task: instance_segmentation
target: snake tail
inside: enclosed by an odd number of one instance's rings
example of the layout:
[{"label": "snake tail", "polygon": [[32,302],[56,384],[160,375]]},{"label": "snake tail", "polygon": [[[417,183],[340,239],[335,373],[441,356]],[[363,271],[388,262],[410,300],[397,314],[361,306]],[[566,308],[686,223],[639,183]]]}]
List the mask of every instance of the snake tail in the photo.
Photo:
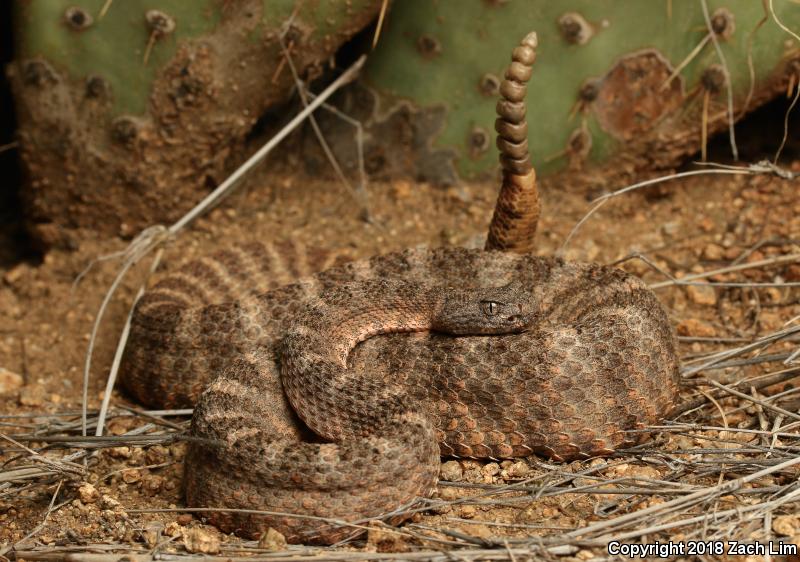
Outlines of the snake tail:
[{"label": "snake tail", "polygon": [[490,224],[485,249],[498,250],[529,254],[534,248],[534,239],[540,213],[540,205],[535,172],[529,154],[525,99],[527,91],[527,83],[532,73],[532,66],[536,58],[537,36],[535,32],[531,32],[513,49],[511,62],[506,71],[500,90],[501,97],[496,106],[498,116],[495,123],[497,135],[496,144],[499,150],[502,173],[502,182],[493,217]]}]

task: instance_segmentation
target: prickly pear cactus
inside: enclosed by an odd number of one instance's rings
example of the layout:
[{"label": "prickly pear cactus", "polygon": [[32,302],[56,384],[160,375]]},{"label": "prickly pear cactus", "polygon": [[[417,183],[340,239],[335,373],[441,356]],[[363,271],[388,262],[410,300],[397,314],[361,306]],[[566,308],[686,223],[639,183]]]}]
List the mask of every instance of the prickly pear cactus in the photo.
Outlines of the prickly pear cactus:
[{"label": "prickly pear cactus", "polygon": [[64,243],[64,228],[88,227],[107,233],[133,234],[144,225],[172,220],[196,203],[206,190],[222,178],[232,151],[266,108],[287,99],[293,83],[278,41],[281,33],[295,64],[306,76],[313,75],[343,43],[375,18],[382,0],[229,0],[32,0],[16,3],[17,59],[8,69],[16,102],[22,155],[31,183],[22,191],[34,234],[45,244]]},{"label": "prickly pear cactus", "polygon": [[[766,3],[750,0],[708,0],[708,18],[726,62],[723,66],[712,42],[700,0],[609,0],[443,1],[410,0],[393,4],[377,48],[369,59],[360,106],[370,107],[360,115],[370,132],[367,161],[374,164],[372,172],[401,173],[411,161],[417,166],[411,173],[441,183],[497,170],[493,125],[502,71],[517,38],[534,29],[539,35],[538,60],[528,88],[529,143],[535,165],[543,176],[561,170],[591,170],[596,182],[599,165],[611,169],[668,166],[700,148],[705,113],[707,134],[727,128],[727,82],[724,67],[729,70],[735,119],[782,91],[800,70],[800,46],[768,16],[764,22]],[[800,10],[793,1],[775,0],[775,13],[789,28],[800,29]],[[697,55],[681,64],[698,47]],[[749,54],[754,72],[751,84]],[[402,139],[392,131],[403,131]]]}]

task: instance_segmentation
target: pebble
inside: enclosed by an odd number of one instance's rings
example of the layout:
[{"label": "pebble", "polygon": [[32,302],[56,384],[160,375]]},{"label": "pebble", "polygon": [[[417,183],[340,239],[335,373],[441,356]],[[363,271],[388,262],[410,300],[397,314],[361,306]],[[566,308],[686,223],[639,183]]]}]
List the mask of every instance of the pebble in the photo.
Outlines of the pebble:
[{"label": "pebble", "polygon": [[715,289],[711,286],[707,284],[700,285],[691,285],[687,287],[687,293],[690,300],[696,304],[711,306],[717,304],[717,297]]},{"label": "pebble", "polygon": [[530,472],[530,467],[526,462],[522,461],[515,461],[503,470],[502,474],[503,478],[513,479],[520,478],[524,478],[528,476]]},{"label": "pebble", "polygon": [[702,252],[703,258],[710,261],[719,261],[725,259],[725,249],[718,245],[712,243],[705,246]]},{"label": "pebble", "polygon": [[442,464],[440,468],[440,478],[443,480],[453,482],[461,481],[463,477],[463,469],[458,461],[451,460]]},{"label": "pebble", "polygon": [[138,482],[142,479],[140,470],[133,468],[122,470],[122,479],[125,483],[129,484],[133,484]]},{"label": "pebble", "polygon": [[699,222],[700,229],[704,232],[708,233],[713,231],[716,227],[715,223],[711,218],[706,216],[702,218]]},{"label": "pebble", "polygon": [[786,281],[793,282],[800,281],[800,265],[796,264],[792,264],[785,268],[785,277]]},{"label": "pebble", "polygon": [[490,462],[485,465],[482,469],[483,474],[485,479],[488,483],[492,482],[493,477],[500,473],[500,466],[495,462]]},{"label": "pebble", "polygon": [[85,504],[89,504],[94,503],[99,499],[100,495],[98,491],[92,484],[88,483],[83,483],[78,489],[78,493],[81,501]]},{"label": "pebble", "polygon": [[177,524],[184,526],[190,524],[193,518],[192,514],[188,513],[184,513],[184,514],[179,515],[176,519]]},{"label": "pebble", "polygon": [[23,385],[23,377],[20,375],[3,368],[0,368],[0,395],[8,394],[17,390]]},{"label": "pebble", "polygon": [[406,199],[411,196],[412,192],[412,185],[410,181],[403,179],[399,179],[391,183],[392,187],[393,193],[396,199]]},{"label": "pebble", "polygon": [[782,516],[775,517],[772,522],[772,530],[779,535],[788,536],[793,536],[800,533],[800,515],[780,515]]},{"label": "pebble", "polygon": [[409,552],[410,548],[403,535],[394,529],[390,528],[379,522],[371,522],[367,536],[367,542],[365,550],[372,552]]},{"label": "pebble", "polygon": [[20,263],[20,264],[8,270],[3,277],[4,280],[8,285],[13,286],[25,276],[31,269],[29,265],[25,263]]},{"label": "pebble", "polygon": [[165,536],[172,537],[177,537],[182,535],[184,530],[182,526],[177,523],[177,521],[173,521],[168,523],[165,527],[163,533]]},{"label": "pebble", "polygon": [[163,489],[165,480],[163,476],[150,474],[145,476],[142,480],[142,487],[145,493],[150,496],[155,496]]},{"label": "pebble", "polygon": [[220,543],[219,539],[216,535],[204,530],[200,528],[194,528],[183,531],[183,544],[187,551],[191,553],[216,554],[220,552]]},{"label": "pebble", "polygon": [[151,522],[146,525],[142,533],[142,535],[147,545],[151,548],[157,545],[164,529],[163,523],[157,522]]},{"label": "pebble", "polygon": [[107,453],[109,457],[120,459],[126,459],[132,457],[131,447],[122,446],[120,447],[114,447],[107,449]]},{"label": "pebble", "polygon": [[22,387],[19,398],[19,404],[23,406],[39,407],[43,405],[45,400],[45,390],[43,386],[39,384],[32,384]]},{"label": "pebble", "polygon": [[285,550],[287,545],[287,542],[284,535],[278,531],[270,527],[267,531],[262,534],[258,543],[259,548],[273,552]]},{"label": "pebble", "polygon": [[678,323],[676,330],[678,334],[684,336],[707,337],[712,337],[716,335],[716,330],[712,325],[697,319],[687,319]]},{"label": "pebble", "polygon": [[681,229],[681,224],[674,221],[663,223],[661,228],[661,232],[666,236],[671,238],[675,236],[680,233]]},{"label": "pebble", "polygon": [[102,509],[110,510],[114,511],[122,509],[122,505],[119,501],[112,497],[104,493],[100,498],[99,504]]},{"label": "pebble", "polygon": [[151,447],[146,450],[145,457],[147,464],[153,465],[157,464],[161,464],[165,462],[169,456],[169,449],[160,445],[156,445]]}]

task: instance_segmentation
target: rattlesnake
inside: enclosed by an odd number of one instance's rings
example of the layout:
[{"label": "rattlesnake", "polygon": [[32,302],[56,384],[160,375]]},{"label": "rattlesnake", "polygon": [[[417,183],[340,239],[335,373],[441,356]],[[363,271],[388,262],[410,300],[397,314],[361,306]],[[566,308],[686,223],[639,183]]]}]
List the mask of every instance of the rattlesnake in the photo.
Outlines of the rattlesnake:
[{"label": "rattlesnake", "polygon": [[[138,303],[122,368],[122,381],[139,401],[164,408],[196,404],[187,456],[184,483],[189,506],[224,508],[209,514],[209,520],[224,530],[255,538],[272,526],[294,542],[334,542],[362,531],[357,522],[377,516],[399,521],[393,510],[434,491],[440,455],[506,459],[538,453],[560,461],[602,454],[643,440],[642,432],[625,432],[655,422],[672,408],[677,389],[677,358],[668,319],[655,296],[636,278],[614,268],[490,249],[418,248],[337,265],[335,253],[310,255],[289,243],[237,246],[188,264],[155,285]],[[458,337],[430,332],[374,336],[355,346],[360,337],[409,327],[407,320],[390,325],[366,313],[374,310],[419,312],[422,287],[474,297],[514,288],[512,303],[520,301],[527,329],[524,333]],[[490,231],[489,248],[519,249],[529,243],[538,213],[532,170],[510,140],[502,141],[504,185]],[[322,272],[290,282],[297,274],[280,255],[303,255],[307,269]],[[515,51],[514,62],[534,62],[530,35]],[[429,327],[429,319],[410,322],[418,329]],[[499,135],[508,119],[500,108]],[[343,312],[359,319],[342,323]],[[515,77],[513,63],[506,78]],[[516,123],[524,124],[524,108]]]}]

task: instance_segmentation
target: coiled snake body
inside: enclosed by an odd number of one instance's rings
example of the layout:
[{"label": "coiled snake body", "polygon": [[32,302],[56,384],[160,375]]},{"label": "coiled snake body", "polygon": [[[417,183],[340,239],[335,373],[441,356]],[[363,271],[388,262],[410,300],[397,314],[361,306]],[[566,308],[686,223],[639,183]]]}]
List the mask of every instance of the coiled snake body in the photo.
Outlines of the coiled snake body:
[{"label": "coiled snake body", "polygon": [[506,79],[523,87],[507,87],[498,108],[504,181],[489,235],[489,250],[419,248],[338,265],[333,254],[309,254],[291,243],[235,247],[188,264],[155,285],[138,303],[120,373],[124,385],[140,402],[159,407],[195,406],[190,433],[202,440],[190,442],[185,464],[184,486],[188,506],[227,508],[207,514],[210,521],[224,530],[255,538],[272,526],[293,542],[334,542],[362,531],[359,522],[376,517],[400,520],[391,513],[416,498],[433,493],[441,455],[487,458],[522,457],[537,453],[560,461],[604,454],[644,440],[644,432],[627,432],[655,422],[672,408],[679,384],[674,339],[666,316],[655,296],[640,280],[614,268],[513,253],[527,250],[538,218],[538,199],[524,141],[515,140],[525,128],[523,96],[536,39],[529,35],[517,49]]},{"label": "coiled snake body", "polygon": [[[186,406],[198,398],[191,433],[221,443],[221,447],[192,442],[186,461],[185,485],[188,505],[265,510],[352,521],[383,515],[419,496],[429,495],[435,485],[440,455],[504,458],[541,454],[559,460],[602,454],[639,441],[643,434],[624,432],[654,422],[671,408],[677,388],[677,363],[669,323],[655,296],[638,279],[613,268],[500,252],[456,248],[416,249],[337,266],[309,278],[259,294],[251,292],[268,285],[275,252],[259,244],[234,248],[189,264],[153,287],[138,304],[125,359],[124,384],[142,402],[163,407]],[[531,324],[523,334],[460,337],[424,332],[373,337],[356,346],[347,369],[333,380],[311,376],[282,382],[280,353],[288,351],[297,361],[313,361],[315,353],[337,344],[325,334],[315,341],[281,347],[286,334],[302,335],[325,323],[324,307],[359,312],[366,300],[352,296],[353,283],[372,283],[368,301],[373,310],[395,310],[398,297],[412,313],[420,300],[386,291],[391,285],[373,284],[383,279],[473,291],[515,283],[523,288]],[[254,536],[272,526],[294,541],[335,541],[354,531],[315,519],[220,512],[209,518],[224,530]],[[318,432],[336,443],[313,443],[296,411]],[[369,315],[362,320],[382,322],[380,317]]]}]

